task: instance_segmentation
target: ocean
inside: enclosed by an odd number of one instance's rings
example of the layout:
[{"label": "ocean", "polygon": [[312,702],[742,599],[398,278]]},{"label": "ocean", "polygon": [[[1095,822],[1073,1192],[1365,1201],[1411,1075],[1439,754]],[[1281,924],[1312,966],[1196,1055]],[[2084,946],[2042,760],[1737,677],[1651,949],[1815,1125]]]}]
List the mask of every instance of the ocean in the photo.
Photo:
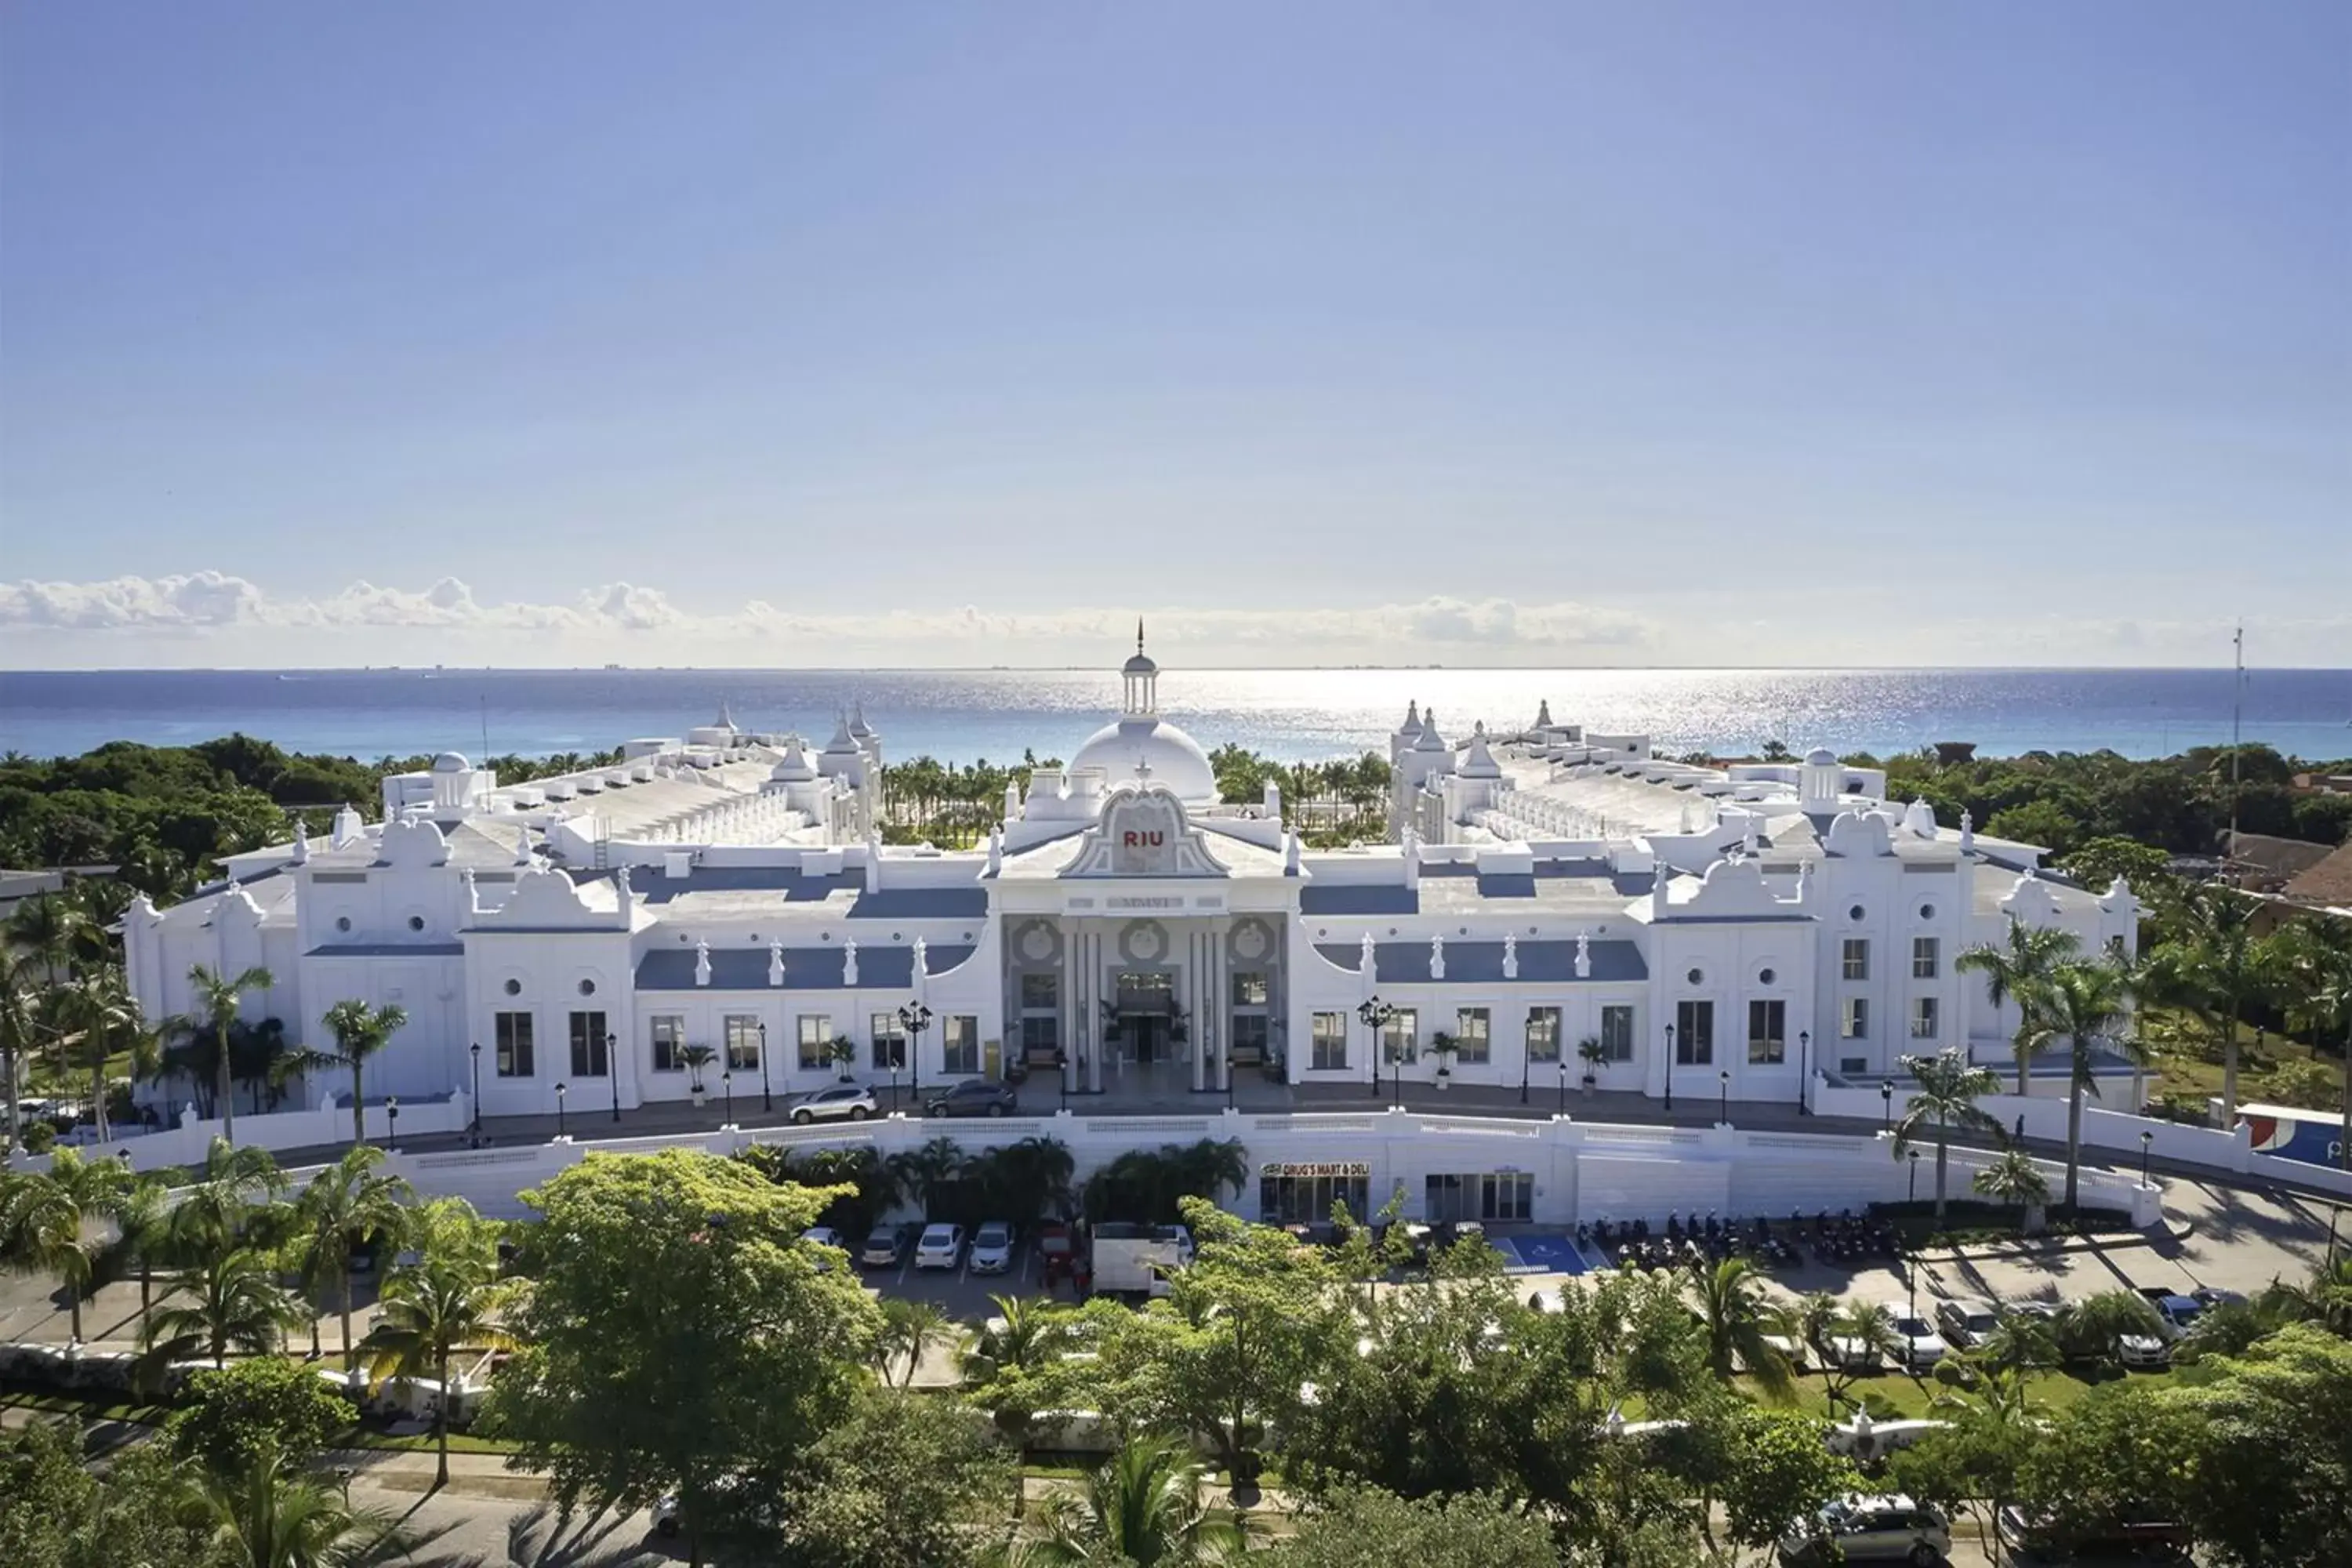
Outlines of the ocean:
[{"label": "ocean", "polygon": [[[39,756],[79,752],[114,739],[176,745],[239,731],[295,750],[374,758],[440,751],[534,755],[605,748],[630,737],[677,735],[727,710],[740,726],[830,737],[837,710],[860,702],[892,759],[928,753],[952,762],[1066,756],[1117,708],[1119,680],[1108,670],[437,669],[0,672],[0,748]],[[1287,762],[1384,748],[1410,698],[1434,708],[1445,733],[1460,737],[1480,718],[1491,727],[1523,727],[1548,699],[1554,718],[1604,732],[1648,732],[1661,752],[1748,753],[1768,740],[1884,754],[1945,740],[1976,742],[1981,755],[2105,748],[2144,758],[2230,738],[2230,669],[1168,669],[1159,682],[1162,712],[1211,750],[1230,741]],[[2250,671],[2242,733],[2311,761],[2352,758],[2352,669]]]}]

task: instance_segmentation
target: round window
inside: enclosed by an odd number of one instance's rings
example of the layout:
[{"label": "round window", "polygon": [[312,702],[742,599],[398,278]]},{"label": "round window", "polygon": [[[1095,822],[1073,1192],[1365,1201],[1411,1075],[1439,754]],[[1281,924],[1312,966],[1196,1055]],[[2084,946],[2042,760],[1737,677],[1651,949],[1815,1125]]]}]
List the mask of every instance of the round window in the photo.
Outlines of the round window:
[{"label": "round window", "polygon": [[1701,969],[1695,967],[1688,971],[1686,976],[1688,984],[1695,986],[1701,984],[1704,980],[1704,973]]},{"label": "round window", "polygon": [[1759,973],[1759,984],[1768,986],[1772,985],[1776,980],[1776,973],[1772,968],[1767,967],[1760,970]]},{"label": "round window", "polygon": [[423,917],[413,915],[407,921],[408,928],[415,932],[422,932],[425,927],[425,922]]},{"label": "round window", "polygon": [[349,916],[344,916],[336,918],[335,928],[338,931],[347,932],[352,929],[352,923]]},{"label": "round window", "polygon": [[1936,906],[1931,903],[1923,903],[1919,908],[1919,918],[1923,921],[1932,921],[1936,915]]},{"label": "round window", "polygon": [[583,996],[593,995],[596,990],[595,984],[593,980],[583,979],[578,983],[578,991]]},{"label": "round window", "polygon": [[1860,904],[1855,904],[1850,908],[1849,914],[1851,920],[1857,922],[1864,921],[1865,917],[1864,908]]},{"label": "round window", "polygon": [[509,996],[519,995],[522,988],[520,980],[509,978],[504,982],[504,990],[506,994]]}]

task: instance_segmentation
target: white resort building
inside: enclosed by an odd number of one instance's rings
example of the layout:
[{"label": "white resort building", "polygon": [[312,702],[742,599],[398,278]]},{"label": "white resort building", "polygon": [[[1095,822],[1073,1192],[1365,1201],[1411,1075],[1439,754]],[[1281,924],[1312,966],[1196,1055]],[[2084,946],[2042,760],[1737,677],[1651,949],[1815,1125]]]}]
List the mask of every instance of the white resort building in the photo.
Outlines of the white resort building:
[{"label": "white resort building", "polygon": [[[276,988],[247,998],[249,1018],[279,1017],[293,1042],[328,1049],[320,1015],[346,997],[402,1005],[410,1020],[369,1068],[369,1096],[470,1096],[488,1118],[678,1101],[730,1073],[734,1095],[813,1090],[841,1076],[932,1089],[1027,1061],[1034,1086],[1141,1103],[1225,1091],[1236,1073],[1289,1085],[1491,1085],[1553,1090],[1592,1075],[1601,1090],[1791,1102],[1841,1080],[1875,1081],[1905,1054],[1958,1045],[2002,1063],[2015,1022],[1954,959],[2016,921],[2065,927],[2088,949],[2133,945],[2137,905],[2126,886],[2087,890],[2039,869],[2036,848],[1937,826],[1927,806],[1885,801],[1884,775],[1817,751],[1801,763],[1709,768],[1654,759],[1645,736],[1594,734],[1540,711],[1527,727],[1448,735],[1440,716],[1401,702],[1388,844],[1313,852],[1284,826],[1280,799],[1222,803],[1203,749],[1158,711],[1159,671],[1139,647],[1123,669],[1123,708],[1059,770],[1037,770],[982,848],[884,847],[877,831],[883,739],[852,715],[822,745],[717,725],[626,743],[618,765],[510,786],[450,752],[425,773],[388,778],[381,826],[345,809],[331,832],[235,857],[226,880],[166,910],[138,900],[124,921],[130,975],[150,1017],[190,1011],[189,967],[269,969]],[[348,1087],[332,1070],[309,1087],[313,1103]],[[705,1074],[688,1068],[693,1046],[716,1054]]]}]

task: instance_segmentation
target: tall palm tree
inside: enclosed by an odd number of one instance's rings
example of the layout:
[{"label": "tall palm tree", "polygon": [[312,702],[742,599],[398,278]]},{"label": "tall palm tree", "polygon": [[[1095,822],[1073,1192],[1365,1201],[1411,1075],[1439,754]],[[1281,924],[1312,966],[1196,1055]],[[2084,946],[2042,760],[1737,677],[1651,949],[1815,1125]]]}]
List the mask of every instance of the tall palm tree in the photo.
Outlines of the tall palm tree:
[{"label": "tall palm tree", "polygon": [[194,994],[200,1022],[212,1031],[218,1051],[216,1094],[225,1139],[234,1142],[234,1110],[229,1044],[247,991],[268,991],[275,985],[274,977],[265,966],[251,966],[232,976],[224,976],[200,963],[192,966],[187,976]]},{"label": "tall palm tree", "polygon": [[1719,1259],[1710,1267],[1694,1265],[1693,1275],[1707,1339],[1709,1365],[1718,1378],[1728,1382],[1743,1365],[1769,1396],[1786,1399],[1794,1389],[1794,1373],[1786,1355],[1767,1338],[1777,1330],[1776,1312],[1751,1265],[1743,1258]]},{"label": "tall palm tree", "polygon": [[2020,1020],[2011,1040],[2018,1076],[2018,1094],[2030,1093],[2029,1068],[2033,1051],[2030,1042],[2035,1026],[2034,1006],[2052,971],[2074,954],[2080,945],[2074,934],[2054,928],[2032,927],[2012,917],[2003,944],[1979,944],[1963,951],[1955,961],[1956,971],[1984,974],[1989,995],[1997,1011],[2013,998],[2020,1005]]},{"label": "tall palm tree", "polygon": [[27,952],[51,984],[72,979],[86,917],[78,900],[58,891],[44,891],[20,904],[9,917],[5,932],[9,941]]},{"label": "tall palm tree", "polygon": [[885,1298],[881,1304],[881,1328],[875,1342],[873,1356],[877,1373],[888,1384],[893,1364],[904,1364],[897,1386],[908,1387],[924,1353],[933,1346],[952,1343],[959,1335],[955,1326],[936,1304],[900,1298]]},{"label": "tall palm tree", "polygon": [[182,1517],[208,1538],[216,1555],[206,1559],[230,1568],[358,1568],[404,1557],[417,1542],[384,1513],[352,1508],[335,1489],[289,1463],[276,1446],[268,1446],[240,1472],[223,1476],[208,1466],[193,1466],[185,1476],[181,1505]]},{"label": "tall palm tree", "polygon": [[2002,1152],[1979,1169],[1971,1179],[1971,1190],[2002,1203],[2015,1205],[2022,1210],[2021,1228],[2030,1235],[2040,1230],[2036,1211],[2048,1201],[2048,1184],[2039,1166],[2024,1151],[2013,1148]]},{"label": "tall palm tree", "polygon": [[106,1064],[117,1050],[127,1051],[131,1058],[131,1076],[137,1079],[152,1075],[160,1063],[160,1033],[149,1026],[135,997],[130,994],[121,968],[108,965],[88,970],[59,994],[70,1032],[67,1037],[90,1072],[93,1119],[101,1143],[108,1138]]},{"label": "tall palm tree", "polygon": [[1019,1561],[1058,1568],[1076,1568],[1107,1561],[1129,1563],[1137,1568],[1189,1568],[1234,1561],[1247,1550],[1250,1535],[1243,1522],[1211,1510],[1202,1495],[1207,1468],[1191,1453],[1167,1438],[1131,1442],[1089,1477],[1081,1493],[1056,1495],[1045,1508],[1042,1536],[1025,1545]]},{"label": "tall palm tree", "polygon": [[1056,1357],[1068,1343],[1072,1310],[1048,1298],[996,1295],[990,1297],[996,1315],[980,1334],[971,1361],[991,1371],[1024,1371],[1045,1364]]},{"label": "tall palm tree", "polygon": [[2203,1023],[2219,1051],[2223,1068],[2222,1126],[2235,1124],[2240,1062],[2238,1011],[2257,958],[2253,921],[2261,904],[2219,881],[2195,884],[2185,890],[2175,912],[2176,932],[2157,950],[2151,983],[2165,1000],[2179,1003]]},{"label": "tall palm tree", "polygon": [[133,1177],[115,1215],[116,1239],[112,1247],[118,1258],[125,1259],[138,1269],[141,1291],[141,1314],[142,1328],[152,1309],[155,1266],[171,1258],[172,1223],[174,1206],[170,1181],[159,1173],[148,1173]]},{"label": "tall palm tree", "polygon": [[238,1248],[213,1258],[182,1278],[184,1298],[152,1313],[142,1330],[142,1381],[149,1382],[171,1363],[204,1358],[221,1369],[230,1349],[255,1355],[276,1352],[285,1334],[301,1322],[305,1311],[278,1282],[271,1255],[255,1248]]},{"label": "tall palm tree", "polygon": [[508,1316],[518,1294],[513,1287],[498,1279],[494,1262],[474,1248],[432,1249],[419,1265],[395,1270],[386,1285],[378,1322],[361,1344],[373,1388],[392,1378],[434,1377],[442,1390],[433,1414],[437,1452],[436,1487],[447,1484],[448,1423],[453,1396],[449,1374],[450,1361],[457,1351],[510,1349],[516,1344]]},{"label": "tall palm tree", "polygon": [[[370,1145],[359,1142],[312,1178],[295,1205],[297,1234],[306,1278],[320,1284],[331,1282],[337,1289],[347,1378],[356,1375],[359,1350],[352,1335],[351,1264],[353,1250],[372,1239],[396,1239],[404,1229],[414,1192],[404,1179],[379,1173],[386,1153]],[[312,1330],[315,1345],[316,1320],[313,1314]]]},{"label": "tall palm tree", "polygon": [[279,1202],[289,1184],[268,1151],[257,1147],[237,1148],[223,1138],[214,1138],[194,1182],[184,1188],[170,1216],[167,1252],[182,1267],[198,1267],[248,1245],[272,1240],[280,1227]]},{"label": "tall palm tree", "polygon": [[2100,1045],[2142,1066],[2147,1060],[2146,1046],[2131,1032],[2131,977],[2120,964],[2105,962],[2077,962],[2060,965],[2045,985],[2039,1021],[2032,1036],[2035,1051],[2064,1047],[2071,1068],[2064,1204],[2074,1209],[2078,1200],[2082,1113],[2084,1092],[2097,1092],[2094,1073],[2095,1051]]},{"label": "tall palm tree", "polygon": [[107,1244],[92,1231],[120,1212],[131,1182],[122,1164],[110,1158],[86,1162],[72,1148],[57,1150],[48,1172],[11,1174],[0,1187],[0,1249],[9,1266],[21,1271],[57,1275],[68,1298],[73,1342],[82,1340],[82,1301],[90,1286],[94,1264]]},{"label": "tall palm tree", "polygon": [[1900,1063],[1918,1087],[1906,1101],[1905,1111],[1895,1131],[1891,1152],[1899,1162],[1914,1143],[1931,1129],[1936,1152],[1935,1217],[1940,1223],[1947,1215],[1947,1179],[1949,1129],[1955,1125],[2000,1134],[2000,1121],[1975,1103],[1979,1097],[1999,1091],[1999,1079],[1990,1069],[1971,1064],[1964,1048],[1949,1047],[1933,1056],[1905,1055]]},{"label": "tall palm tree", "polygon": [[929,1219],[933,1205],[961,1176],[963,1160],[959,1145],[950,1137],[942,1135],[931,1138],[916,1149],[890,1155],[885,1164],[900,1191],[915,1200]]},{"label": "tall palm tree", "polygon": [[336,1050],[323,1054],[323,1060],[349,1068],[352,1079],[354,1146],[365,1143],[362,1072],[367,1060],[387,1045],[391,1037],[409,1020],[404,1009],[394,1003],[373,1008],[362,999],[345,999],[326,1009],[321,1021],[336,1041]]},{"label": "tall palm tree", "polygon": [[37,1049],[41,1028],[40,1015],[45,984],[36,973],[36,962],[29,954],[15,952],[0,942],[0,1126],[5,1126],[5,1137],[0,1140],[0,1155],[13,1150],[18,1142],[17,1106],[22,1097],[20,1072],[22,1065]]},{"label": "tall palm tree", "polygon": [[2352,1253],[2330,1258],[2315,1268],[2307,1283],[2291,1284],[2276,1280],[2260,1297],[2260,1304],[2282,1321],[2310,1321],[2318,1322],[2338,1337],[2352,1338]]}]

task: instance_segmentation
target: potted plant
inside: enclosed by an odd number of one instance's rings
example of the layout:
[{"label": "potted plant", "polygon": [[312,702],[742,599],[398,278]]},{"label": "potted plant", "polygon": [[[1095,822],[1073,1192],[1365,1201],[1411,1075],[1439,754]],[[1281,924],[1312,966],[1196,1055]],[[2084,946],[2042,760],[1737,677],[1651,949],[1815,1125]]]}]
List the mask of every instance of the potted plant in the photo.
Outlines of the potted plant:
[{"label": "potted plant", "polygon": [[851,1068],[856,1058],[857,1047],[854,1039],[845,1035],[836,1035],[826,1046],[826,1059],[837,1068],[839,1081],[845,1083],[852,1081]]},{"label": "potted plant", "polygon": [[708,1044],[688,1044],[681,1051],[681,1058],[689,1072],[689,1088],[692,1105],[699,1108],[704,1104],[706,1092],[703,1078],[703,1069],[716,1059],[716,1050]]},{"label": "potted plant", "polygon": [[1452,1060],[1457,1048],[1457,1041],[1451,1033],[1441,1030],[1431,1035],[1431,1047],[1437,1058],[1435,1076],[1436,1087],[1442,1091],[1449,1087]]},{"label": "potted plant", "polygon": [[1598,1068],[1605,1058],[1602,1042],[1597,1036],[1588,1036],[1579,1042],[1577,1051],[1584,1065],[1581,1084],[1583,1093],[1589,1097],[1596,1088]]}]

